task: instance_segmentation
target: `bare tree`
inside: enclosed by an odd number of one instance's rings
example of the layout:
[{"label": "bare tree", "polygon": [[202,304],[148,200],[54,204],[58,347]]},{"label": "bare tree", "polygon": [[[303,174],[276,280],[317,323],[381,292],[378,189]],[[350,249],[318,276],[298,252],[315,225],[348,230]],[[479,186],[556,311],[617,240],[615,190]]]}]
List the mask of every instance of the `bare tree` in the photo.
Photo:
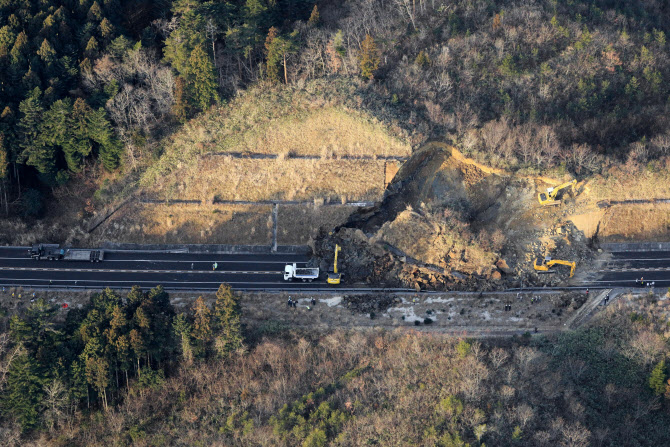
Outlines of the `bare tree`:
[{"label": "bare tree", "polygon": [[506,350],[501,348],[497,347],[489,352],[489,359],[491,363],[496,370],[500,368],[508,359],[509,355]]},{"label": "bare tree", "polygon": [[563,426],[561,445],[565,447],[585,447],[589,446],[589,441],[591,434],[589,430],[588,430],[579,423]]},{"label": "bare tree", "polygon": [[21,353],[22,348],[21,345],[12,345],[9,333],[5,332],[0,334],[0,393],[4,388],[7,381],[7,376],[12,363]]},{"label": "bare tree", "polygon": [[61,426],[67,415],[66,410],[68,407],[68,401],[67,390],[65,386],[60,380],[57,379],[44,386],[45,397],[43,402],[44,410],[43,415],[45,421],[51,433],[55,428]]},{"label": "bare tree", "polygon": [[416,25],[415,16],[416,16],[415,11],[415,6],[416,0],[394,0],[396,6],[402,15],[407,17],[409,21],[412,25],[415,31],[417,29]]}]

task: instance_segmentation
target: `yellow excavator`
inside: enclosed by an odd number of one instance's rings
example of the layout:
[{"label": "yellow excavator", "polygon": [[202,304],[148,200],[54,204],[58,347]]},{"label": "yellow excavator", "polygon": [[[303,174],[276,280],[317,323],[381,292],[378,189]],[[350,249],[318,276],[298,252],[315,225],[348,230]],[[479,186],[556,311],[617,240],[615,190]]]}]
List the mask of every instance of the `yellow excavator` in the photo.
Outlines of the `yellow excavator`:
[{"label": "yellow excavator", "polygon": [[334,259],[333,271],[328,273],[327,283],[330,284],[336,285],[340,284],[341,278],[341,273],[338,272],[337,262],[338,260],[338,253],[341,249],[337,243],[336,245]]},{"label": "yellow excavator", "polygon": [[574,188],[578,180],[574,179],[573,180],[552,188],[548,188],[546,193],[540,193],[538,196],[539,203],[542,205],[557,205],[561,202],[557,199],[559,194],[563,189],[568,188]]},{"label": "yellow excavator", "polygon": [[538,266],[538,261],[536,258],[534,265],[534,270],[547,273],[554,273],[549,269],[555,265],[565,265],[571,267],[569,278],[573,277],[575,270],[576,266],[576,262],[567,261],[563,260],[554,260],[547,256]]}]

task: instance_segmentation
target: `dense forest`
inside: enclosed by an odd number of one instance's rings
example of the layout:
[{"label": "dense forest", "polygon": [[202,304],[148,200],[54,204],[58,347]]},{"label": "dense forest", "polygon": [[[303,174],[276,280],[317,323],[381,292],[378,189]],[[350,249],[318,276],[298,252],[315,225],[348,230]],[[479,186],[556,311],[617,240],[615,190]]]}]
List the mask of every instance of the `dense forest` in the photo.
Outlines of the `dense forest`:
[{"label": "dense forest", "polygon": [[[14,420],[25,434],[34,429],[47,428],[51,431],[73,421],[73,417],[83,411],[108,410],[132,394],[144,395],[145,391],[164,383],[166,371],[170,372],[180,364],[187,365],[208,358],[224,359],[243,349],[240,316],[239,299],[228,286],[221,285],[211,311],[200,297],[188,312],[177,314],[170,303],[168,294],[159,286],[145,293],[136,286],[124,297],[109,289],[95,294],[84,308],[64,310],[40,298],[33,301],[23,314],[13,315],[0,336],[0,409],[2,421]],[[68,314],[64,319],[60,312]]]},{"label": "dense forest", "polygon": [[0,320],[6,329],[0,336],[0,428],[4,445],[181,445],[354,446],[367,445],[478,446],[636,446],[669,445],[670,395],[666,362],[668,354],[666,319],[658,317],[656,298],[651,296],[612,307],[590,326],[571,333],[485,341],[451,337],[429,332],[339,331],[320,333],[295,331],[275,320],[248,327],[240,326],[239,298],[223,285],[210,308],[200,297],[188,312],[176,314],[166,293],[160,287],[145,293],[136,288],[125,297],[108,290],[94,296],[89,307],[69,311],[66,317],[39,299],[23,313]]},{"label": "dense forest", "polygon": [[123,149],[147,140],[157,126],[178,123],[218,102],[224,89],[218,82],[217,46],[225,39],[227,53],[238,59],[241,72],[260,59],[266,36],[271,27],[309,14],[313,5],[301,0],[290,0],[267,3],[263,0],[206,2],[191,0],[149,2],[134,0],[35,1],[5,0],[0,3],[0,189],[0,197],[8,214],[9,204],[28,187],[20,209],[26,215],[38,215],[43,188],[66,184],[73,174],[81,173],[88,165],[114,172],[125,160]]}]

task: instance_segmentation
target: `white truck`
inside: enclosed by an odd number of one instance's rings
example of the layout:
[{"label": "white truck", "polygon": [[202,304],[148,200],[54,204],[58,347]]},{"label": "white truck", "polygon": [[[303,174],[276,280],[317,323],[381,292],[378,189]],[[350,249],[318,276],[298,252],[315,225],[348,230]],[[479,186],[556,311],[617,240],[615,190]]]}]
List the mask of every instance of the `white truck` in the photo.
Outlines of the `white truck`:
[{"label": "white truck", "polygon": [[284,280],[289,281],[294,280],[301,280],[304,282],[308,281],[310,282],[319,277],[319,268],[298,268],[295,262],[292,264],[286,264],[284,272]]},{"label": "white truck", "polygon": [[53,260],[78,261],[101,262],[104,258],[104,250],[78,249],[62,248],[56,244],[35,244],[29,250],[29,256],[34,259],[38,260],[42,259]]}]

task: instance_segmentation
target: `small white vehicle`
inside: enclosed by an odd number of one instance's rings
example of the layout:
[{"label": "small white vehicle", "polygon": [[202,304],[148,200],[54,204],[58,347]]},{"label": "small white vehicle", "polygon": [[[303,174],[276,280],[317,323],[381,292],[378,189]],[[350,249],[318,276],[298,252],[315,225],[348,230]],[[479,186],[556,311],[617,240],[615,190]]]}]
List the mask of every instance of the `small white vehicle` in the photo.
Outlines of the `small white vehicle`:
[{"label": "small white vehicle", "polygon": [[295,262],[292,264],[286,264],[284,272],[284,280],[289,281],[294,280],[301,280],[304,282],[308,281],[310,282],[319,277],[319,268],[298,268]]}]

